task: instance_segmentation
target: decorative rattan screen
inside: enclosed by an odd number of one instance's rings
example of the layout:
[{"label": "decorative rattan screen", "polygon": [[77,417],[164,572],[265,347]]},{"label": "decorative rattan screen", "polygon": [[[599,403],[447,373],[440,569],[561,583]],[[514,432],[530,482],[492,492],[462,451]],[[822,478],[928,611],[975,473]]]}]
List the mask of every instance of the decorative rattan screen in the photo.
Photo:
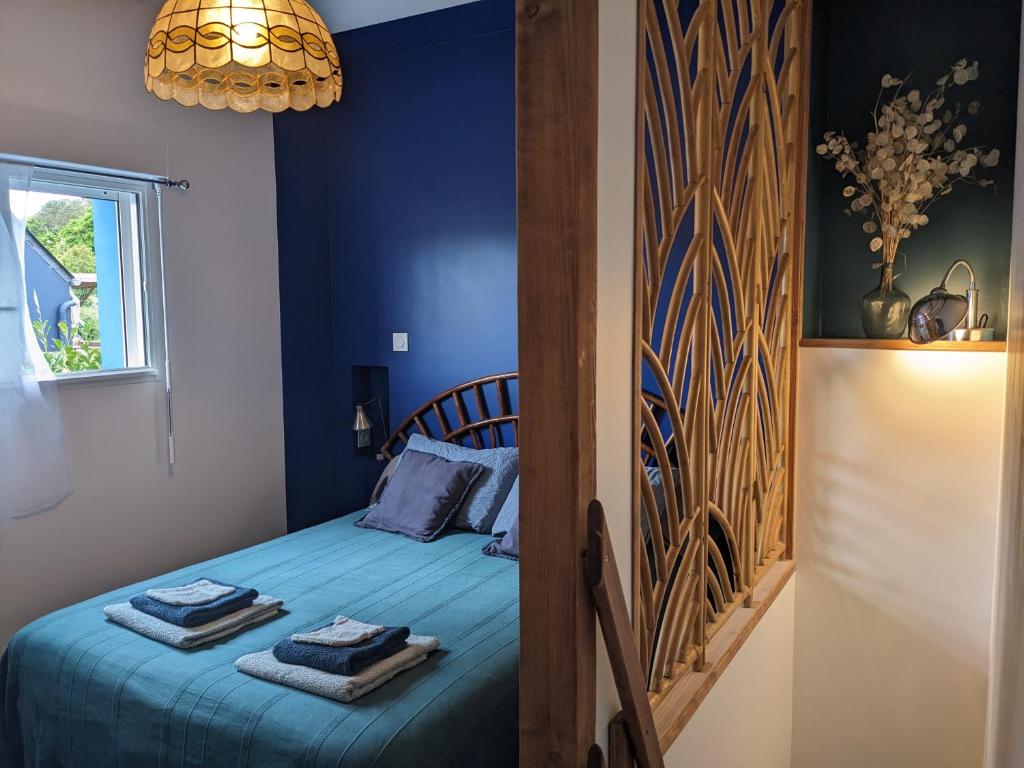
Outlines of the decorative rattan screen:
[{"label": "decorative rattan screen", "polygon": [[737,605],[750,600],[752,588],[768,565],[787,553],[792,521],[790,495],[791,382],[797,344],[803,208],[801,175],[805,174],[804,16],[810,10],[799,0],[640,0],[640,29],[637,173],[637,446],[634,542],[634,622],[637,642],[651,693],[690,669],[701,669],[709,639]]}]

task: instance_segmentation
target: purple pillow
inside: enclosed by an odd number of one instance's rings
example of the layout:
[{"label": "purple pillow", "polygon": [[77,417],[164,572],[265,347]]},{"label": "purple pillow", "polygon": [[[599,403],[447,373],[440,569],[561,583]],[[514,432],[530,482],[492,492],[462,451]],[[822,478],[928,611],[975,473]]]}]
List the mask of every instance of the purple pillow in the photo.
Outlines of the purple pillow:
[{"label": "purple pillow", "polygon": [[380,502],[371,508],[366,516],[355,525],[359,527],[395,533],[423,542],[431,541],[438,536],[459,510],[473,484],[483,472],[483,467],[474,463],[452,461],[433,455],[412,450],[406,450],[400,463],[385,487]]},{"label": "purple pillow", "polygon": [[493,541],[484,547],[482,551],[486,555],[518,561],[519,557],[518,527],[519,523],[518,517],[514,522],[509,530],[501,539]]}]

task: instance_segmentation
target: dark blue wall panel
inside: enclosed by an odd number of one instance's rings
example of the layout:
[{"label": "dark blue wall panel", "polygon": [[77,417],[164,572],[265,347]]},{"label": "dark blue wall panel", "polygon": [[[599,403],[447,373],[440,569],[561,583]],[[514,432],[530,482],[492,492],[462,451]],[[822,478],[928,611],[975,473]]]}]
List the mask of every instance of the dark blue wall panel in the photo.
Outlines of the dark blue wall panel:
[{"label": "dark blue wall panel", "polygon": [[[299,528],[362,507],[378,471],[371,452],[358,450],[350,428],[355,400],[366,397],[352,388],[364,367],[387,368],[385,398],[392,425],[434,394],[468,378],[516,368],[516,316],[514,3],[510,0],[483,1],[335,36],[347,78],[342,102],[310,120],[312,113],[279,116],[274,122],[277,148],[289,526]],[[408,332],[410,352],[392,353],[392,332]],[[376,407],[368,414],[378,422]]]},{"label": "dark blue wall panel", "polygon": [[325,518],[335,504],[334,449],[337,432],[337,410],[333,395],[333,316],[330,289],[331,261],[327,242],[328,192],[325,164],[326,136],[323,130],[324,112],[312,111],[304,113],[283,113],[274,119],[278,201],[279,273],[280,295],[288,524],[290,530]]}]

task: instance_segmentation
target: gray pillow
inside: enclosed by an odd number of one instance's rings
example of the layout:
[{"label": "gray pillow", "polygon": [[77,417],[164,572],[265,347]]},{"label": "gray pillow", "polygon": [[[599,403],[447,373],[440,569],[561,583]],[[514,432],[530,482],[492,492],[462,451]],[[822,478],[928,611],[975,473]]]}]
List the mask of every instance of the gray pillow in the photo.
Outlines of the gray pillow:
[{"label": "gray pillow", "polygon": [[406,450],[411,449],[431,454],[453,461],[476,463],[483,466],[484,470],[479,480],[470,491],[465,503],[452,522],[452,527],[489,534],[518,474],[519,453],[517,448],[472,449],[431,439],[419,434],[415,434],[410,437]]},{"label": "gray pillow", "polygon": [[517,518],[510,529],[500,540],[495,540],[484,547],[482,551],[485,555],[518,561],[519,559],[519,523]]},{"label": "gray pillow", "polygon": [[512,527],[518,519],[519,511],[519,477],[517,476],[513,485],[501,508],[492,528],[492,535],[497,536],[501,536],[510,531]]},{"label": "gray pillow", "polygon": [[359,527],[396,533],[421,542],[431,541],[440,534],[458,511],[466,498],[469,490],[482,473],[483,467],[472,463],[450,461],[438,456],[407,449],[393,476],[387,483],[379,503],[371,507],[367,515],[355,525]]}]

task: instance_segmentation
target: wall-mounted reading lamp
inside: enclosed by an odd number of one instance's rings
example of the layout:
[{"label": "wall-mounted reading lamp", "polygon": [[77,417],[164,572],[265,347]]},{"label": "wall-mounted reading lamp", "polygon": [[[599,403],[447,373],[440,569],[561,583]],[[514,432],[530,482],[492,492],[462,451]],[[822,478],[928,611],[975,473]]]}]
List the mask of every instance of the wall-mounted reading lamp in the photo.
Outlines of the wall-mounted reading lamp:
[{"label": "wall-mounted reading lamp", "polygon": [[[969,340],[991,340],[993,331],[983,327],[987,322],[987,315],[983,315],[979,324],[978,307],[978,295],[975,272],[966,260],[961,259],[954,262],[947,270],[939,286],[914,304],[911,310],[909,325],[909,339],[916,344],[926,344],[944,339]],[[969,285],[964,295],[950,293],[946,286],[953,272],[958,267],[964,267],[969,275]]]},{"label": "wall-mounted reading lamp", "polygon": [[385,422],[382,404],[382,396],[379,395],[364,402],[356,405],[356,409],[352,427],[353,430],[356,434],[358,448],[365,448],[370,446],[372,441],[372,432],[374,424],[367,414],[365,408],[375,402],[378,404],[381,423],[383,428]]}]

